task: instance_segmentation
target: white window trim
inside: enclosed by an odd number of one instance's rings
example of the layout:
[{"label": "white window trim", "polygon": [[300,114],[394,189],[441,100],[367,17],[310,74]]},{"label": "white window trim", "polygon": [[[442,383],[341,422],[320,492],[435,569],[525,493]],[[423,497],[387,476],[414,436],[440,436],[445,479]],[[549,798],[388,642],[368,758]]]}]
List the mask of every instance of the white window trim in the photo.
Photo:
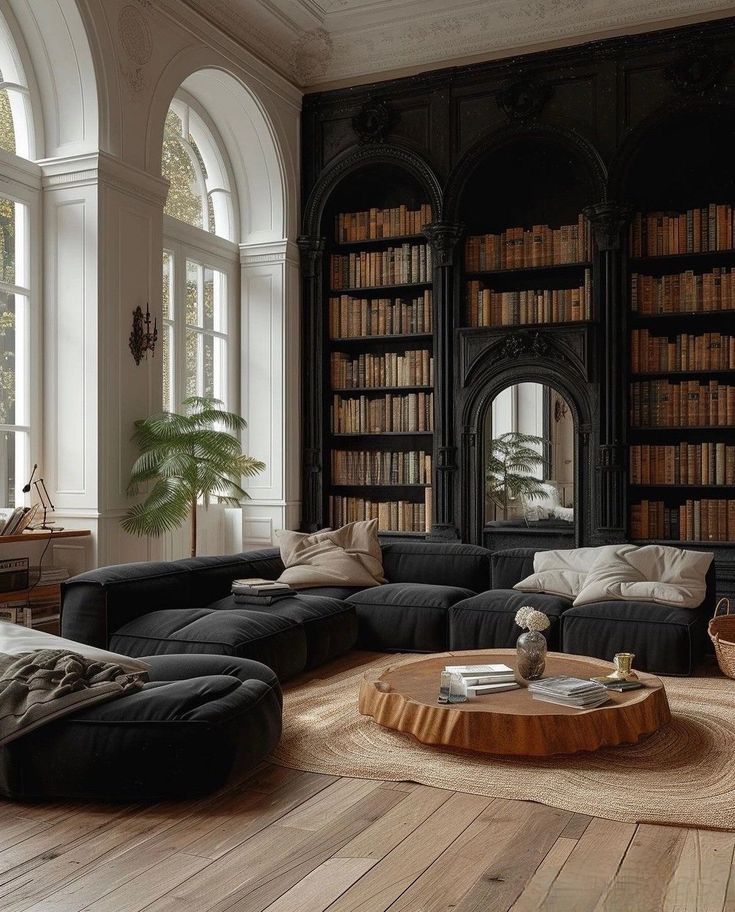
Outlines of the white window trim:
[{"label": "white window trim", "polygon": [[42,434],[43,334],[43,312],[41,259],[42,247],[42,231],[41,168],[34,163],[0,149],[0,196],[14,200],[27,206],[29,227],[27,237],[28,286],[20,286],[0,282],[0,290],[27,295],[29,303],[29,322],[25,353],[26,371],[23,394],[27,397],[27,424],[1,424],[0,431],[18,431],[27,433],[28,445],[23,458],[15,465],[16,481],[15,500],[17,506],[25,503],[28,495],[24,495],[21,489],[26,482],[33,462],[37,462],[43,472]]}]

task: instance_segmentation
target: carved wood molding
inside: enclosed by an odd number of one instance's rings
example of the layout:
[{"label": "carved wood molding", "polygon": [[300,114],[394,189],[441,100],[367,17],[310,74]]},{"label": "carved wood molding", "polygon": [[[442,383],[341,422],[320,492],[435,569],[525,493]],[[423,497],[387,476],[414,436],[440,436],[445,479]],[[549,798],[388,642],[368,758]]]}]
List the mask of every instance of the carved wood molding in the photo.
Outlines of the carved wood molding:
[{"label": "carved wood molding", "polygon": [[507,82],[497,93],[496,98],[498,105],[510,120],[528,120],[538,117],[553,94],[553,87],[536,76],[526,75],[516,80]]}]

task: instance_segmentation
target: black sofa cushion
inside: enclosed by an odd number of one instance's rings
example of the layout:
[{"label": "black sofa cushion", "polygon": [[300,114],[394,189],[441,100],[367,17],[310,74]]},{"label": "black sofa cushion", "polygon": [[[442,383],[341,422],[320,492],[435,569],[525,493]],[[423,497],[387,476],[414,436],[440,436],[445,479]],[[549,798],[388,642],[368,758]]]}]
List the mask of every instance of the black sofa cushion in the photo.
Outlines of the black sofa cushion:
[{"label": "black sofa cushion", "polygon": [[523,631],[515,622],[515,615],[520,607],[529,605],[546,614],[550,621],[550,627],[543,632],[550,650],[558,650],[560,641],[559,631],[561,614],[571,606],[571,602],[558,596],[536,593],[529,594],[512,590],[492,590],[457,603],[449,609],[449,649],[456,650],[495,648],[514,648],[518,638]]},{"label": "black sofa cushion", "polygon": [[491,559],[492,589],[511,590],[514,585],[533,573],[533,560],[537,549],[525,548],[499,550],[493,553]]},{"label": "black sofa cushion", "polygon": [[474,595],[471,590],[454,586],[430,585],[410,583],[391,583],[368,589],[349,597],[348,602],[356,606],[359,626],[358,648],[379,650],[424,651],[436,651],[446,649],[448,641],[447,612],[453,604]]},{"label": "black sofa cushion", "polygon": [[301,625],[294,620],[258,611],[240,610],[217,610],[200,608],[187,611],[172,610],[154,611],[125,625],[115,632],[111,638],[110,649],[127,655],[140,656],[173,653],[220,654],[252,659],[269,666],[281,681],[301,672],[306,665],[307,651],[305,631]]},{"label": "black sofa cushion", "polygon": [[38,729],[0,749],[0,794],[9,799],[84,799],[133,801],[191,797],[211,792],[239,779],[273,749],[281,734],[282,698],[277,678],[270,669],[256,662],[225,656],[195,656],[167,655],[148,657],[151,680],[140,692],[89,708]]},{"label": "black sofa cushion", "polygon": [[307,653],[305,669],[314,668],[350,650],[357,642],[358,624],[355,606],[334,598],[312,595],[313,590],[308,590],[297,597],[281,599],[271,605],[258,606],[252,605],[239,605],[231,595],[212,603],[209,607],[216,610],[236,611],[241,609],[287,619],[303,626],[305,632]]},{"label": "black sofa cushion", "polygon": [[616,652],[635,652],[634,668],[654,673],[676,675],[690,675],[703,656],[707,639],[706,630],[707,614],[701,611],[678,608],[647,602],[609,601],[569,608],[561,618],[561,644],[563,652],[592,656],[611,661]]},{"label": "black sofa cushion", "polygon": [[322,596],[332,599],[345,600],[355,593],[362,591],[363,587],[350,587],[327,586],[323,587],[313,587],[297,590],[301,595],[310,596]]},{"label": "black sofa cushion", "polygon": [[455,543],[396,542],[382,545],[384,573],[389,583],[419,583],[430,585],[461,587],[477,592],[487,590],[491,585],[490,564],[491,552],[479,546]]}]

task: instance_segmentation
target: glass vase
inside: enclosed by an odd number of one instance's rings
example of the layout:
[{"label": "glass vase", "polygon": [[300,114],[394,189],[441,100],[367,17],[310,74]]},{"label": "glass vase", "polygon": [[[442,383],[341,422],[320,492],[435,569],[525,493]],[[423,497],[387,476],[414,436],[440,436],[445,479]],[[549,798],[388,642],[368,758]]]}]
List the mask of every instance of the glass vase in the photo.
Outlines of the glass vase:
[{"label": "glass vase", "polygon": [[517,641],[517,672],[524,680],[534,680],[542,677],[545,667],[547,644],[545,636],[538,631],[530,630],[521,634]]}]

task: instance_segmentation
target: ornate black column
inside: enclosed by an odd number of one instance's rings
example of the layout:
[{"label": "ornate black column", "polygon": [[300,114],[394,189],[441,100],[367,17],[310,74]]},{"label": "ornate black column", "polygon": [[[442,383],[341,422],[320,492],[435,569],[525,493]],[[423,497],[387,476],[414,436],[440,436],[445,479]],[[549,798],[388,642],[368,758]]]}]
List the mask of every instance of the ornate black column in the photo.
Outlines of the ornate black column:
[{"label": "ornate black column", "polygon": [[601,330],[600,413],[596,469],[597,482],[596,539],[597,543],[613,543],[625,540],[627,523],[627,431],[628,323],[626,307],[625,264],[624,240],[630,212],[623,206],[610,201],[585,208],[585,214],[591,223],[597,247],[596,280],[596,303]]},{"label": "ornate black column", "polygon": [[423,232],[431,245],[434,269],[433,304],[434,334],[434,415],[435,425],[434,442],[434,519],[430,540],[446,541],[459,539],[458,523],[456,514],[457,452],[454,427],[454,340],[456,320],[453,298],[455,249],[463,231],[463,226],[446,222],[437,222],[423,227]]},{"label": "ornate black column", "polygon": [[302,530],[311,532],[325,526],[322,463],[323,441],[323,355],[323,333],[321,297],[322,291],[322,264],[325,238],[302,235],[297,239],[301,255],[302,297],[302,441],[303,452],[302,497]]}]

